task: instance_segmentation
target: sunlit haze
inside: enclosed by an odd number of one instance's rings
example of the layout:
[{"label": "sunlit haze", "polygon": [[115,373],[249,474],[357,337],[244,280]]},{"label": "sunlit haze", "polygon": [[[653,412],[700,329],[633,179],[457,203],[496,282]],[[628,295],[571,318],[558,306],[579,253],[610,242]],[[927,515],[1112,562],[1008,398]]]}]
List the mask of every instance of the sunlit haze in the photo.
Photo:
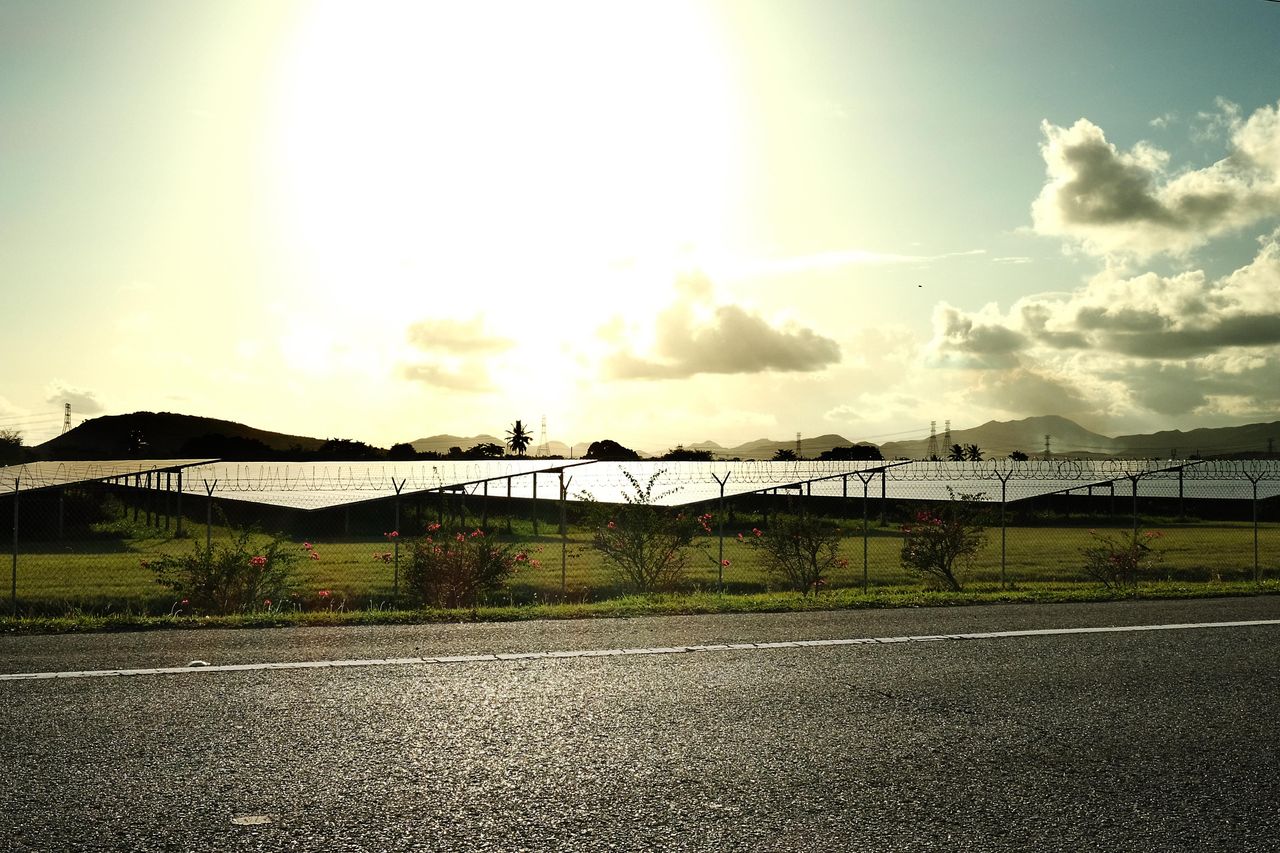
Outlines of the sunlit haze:
[{"label": "sunlit haze", "polygon": [[76,419],[148,409],[223,418],[278,432],[389,444],[441,433],[501,435],[517,417],[567,444],[610,438],[650,452],[711,438],[721,444],[835,432],[852,440],[925,437],[932,419],[959,426],[1055,413],[1110,434],[1280,419],[1280,5],[1261,0],[1049,3],[844,0],[601,3],[291,2],[0,2],[0,424],[35,444],[59,433],[65,401]]}]

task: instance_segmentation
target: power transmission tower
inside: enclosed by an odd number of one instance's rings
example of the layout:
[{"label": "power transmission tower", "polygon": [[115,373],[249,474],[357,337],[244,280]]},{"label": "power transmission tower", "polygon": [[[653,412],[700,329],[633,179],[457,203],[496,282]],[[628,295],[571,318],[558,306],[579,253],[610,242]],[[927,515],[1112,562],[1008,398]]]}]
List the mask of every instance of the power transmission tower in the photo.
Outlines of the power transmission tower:
[{"label": "power transmission tower", "polygon": [[541,427],[540,431],[538,455],[541,457],[545,457],[549,455],[549,446],[547,436],[547,417],[544,413],[541,418]]},{"label": "power transmission tower", "polygon": [[64,405],[64,417],[63,421],[62,434],[67,433],[71,428],[71,404],[67,401]]},{"label": "power transmission tower", "polygon": [[935,461],[939,459],[938,438],[936,432],[936,421],[930,421],[930,436],[928,442],[927,453],[926,455],[928,460]]},{"label": "power transmission tower", "polygon": [[801,433],[797,431],[796,435],[796,439],[795,454],[797,459],[801,459]]},{"label": "power transmission tower", "polygon": [[951,423],[948,418],[945,422],[943,438],[942,444],[945,449],[949,450],[952,445],[951,427]]},{"label": "power transmission tower", "polygon": [[1051,445],[1051,435],[1049,434],[1044,435],[1045,440],[1044,457],[1046,460],[1052,458]]}]

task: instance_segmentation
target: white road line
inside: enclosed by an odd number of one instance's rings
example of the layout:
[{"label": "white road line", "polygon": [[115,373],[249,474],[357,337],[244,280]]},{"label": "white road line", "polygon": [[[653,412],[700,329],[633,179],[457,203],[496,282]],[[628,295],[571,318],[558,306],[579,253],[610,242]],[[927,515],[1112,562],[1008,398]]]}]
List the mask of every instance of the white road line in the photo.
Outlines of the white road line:
[{"label": "white road line", "polygon": [[1280,625],[1280,619],[1270,620],[1020,630],[974,633],[867,638],[832,639],[635,648],[459,655],[442,656],[214,665],[148,668],[0,674],[0,681],[40,680],[274,670],[420,665],[561,659],[580,657],[631,656],[770,649],[979,640],[1082,634],[1094,634],[1266,626]]}]

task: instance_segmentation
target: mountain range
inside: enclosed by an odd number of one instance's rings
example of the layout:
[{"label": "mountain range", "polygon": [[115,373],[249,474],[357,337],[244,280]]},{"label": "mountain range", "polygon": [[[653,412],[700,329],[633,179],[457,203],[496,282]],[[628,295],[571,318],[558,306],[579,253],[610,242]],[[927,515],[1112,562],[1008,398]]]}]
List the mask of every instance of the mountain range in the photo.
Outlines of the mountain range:
[{"label": "mountain range", "polygon": [[[1054,458],[1184,458],[1192,456],[1276,456],[1280,448],[1280,421],[1231,427],[1160,431],[1155,433],[1109,437],[1086,429],[1068,419],[1056,416],[1040,416],[1011,421],[991,421],[973,428],[951,430],[950,444],[977,444],[986,458],[999,458],[1019,449],[1035,459],[1044,456],[1046,445]],[[313,453],[326,444],[324,439],[259,430],[236,422],[171,413],[138,412],[90,419],[64,434],[31,449],[35,457],[46,459],[107,459],[139,454],[152,458],[231,457],[233,449],[240,453],[235,458],[271,458]],[[710,451],[715,458],[768,459],[781,449],[796,450],[797,441],[762,438],[728,448],[709,439],[684,445],[685,449]],[[504,445],[504,440],[492,435],[461,436],[442,434],[409,441],[415,450],[446,454],[452,446],[465,450],[483,443]],[[884,458],[927,458],[931,442],[928,438],[879,444]],[[799,439],[800,457],[813,458],[828,449],[863,444],[835,434]],[[550,442],[542,455],[535,444],[529,454],[580,458],[590,445]],[[946,458],[948,447],[943,433],[935,436],[940,457]],[[641,452],[642,456],[659,456],[664,450]]]}]

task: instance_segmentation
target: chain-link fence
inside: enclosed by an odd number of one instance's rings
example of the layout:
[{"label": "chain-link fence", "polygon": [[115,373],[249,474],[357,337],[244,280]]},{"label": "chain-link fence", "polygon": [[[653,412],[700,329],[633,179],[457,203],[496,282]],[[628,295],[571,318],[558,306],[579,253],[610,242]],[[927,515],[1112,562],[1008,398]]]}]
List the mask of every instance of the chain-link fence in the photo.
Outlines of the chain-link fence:
[{"label": "chain-link fence", "polygon": [[[627,549],[652,548],[652,541],[618,538],[654,472],[653,519],[680,526],[676,571],[655,587],[737,593],[784,589],[865,588],[870,591],[948,583],[917,565],[941,542],[948,524],[964,525],[972,536],[951,565],[956,582],[968,588],[1164,581],[1211,583],[1273,579],[1280,575],[1280,465],[1272,461],[1170,465],[1135,463],[1084,466],[923,463],[792,469],[794,478],[756,468],[673,463],[568,468],[480,482],[408,490],[403,477],[342,490],[313,478],[231,483],[189,474],[183,491],[166,475],[91,481],[0,493],[0,518],[11,520],[9,607],[16,614],[191,611],[191,588],[164,583],[175,565],[196,555],[225,554],[229,562],[263,560],[270,544],[289,580],[262,599],[238,600],[236,608],[354,608],[403,606],[421,601],[421,551],[428,537],[436,544],[483,536],[504,548],[513,572],[476,594],[474,603],[517,604],[539,601],[594,601],[636,591],[637,578],[626,570]],[[784,531],[788,537],[816,536],[817,575],[797,581],[782,570],[783,552],[760,545]]]}]

